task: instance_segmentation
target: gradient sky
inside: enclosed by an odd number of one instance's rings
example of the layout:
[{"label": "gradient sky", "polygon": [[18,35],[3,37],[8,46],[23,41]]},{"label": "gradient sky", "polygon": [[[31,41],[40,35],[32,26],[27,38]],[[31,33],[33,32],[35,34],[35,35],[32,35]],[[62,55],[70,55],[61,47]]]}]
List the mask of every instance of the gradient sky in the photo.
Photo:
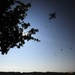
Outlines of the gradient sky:
[{"label": "gradient sky", "polygon": [[[18,50],[16,47],[10,50],[7,55],[1,55],[0,53],[0,71],[16,71],[25,72],[40,71],[44,72],[48,71],[53,72],[71,72],[69,71],[75,72],[75,0],[32,0],[31,4],[32,2],[32,6],[30,7],[28,13],[27,11],[28,16],[26,17],[25,22],[30,23],[31,25],[29,28],[29,29],[34,27],[35,28],[39,29],[39,31],[34,37],[38,38],[42,41],[40,42],[32,41],[26,42],[26,44]],[[49,13],[54,13],[52,12],[56,12],[56,19],[53,19],[49,20]],[[31,1],[31,0],[20,0],[24,2],[24,3],[29,2]]]}]

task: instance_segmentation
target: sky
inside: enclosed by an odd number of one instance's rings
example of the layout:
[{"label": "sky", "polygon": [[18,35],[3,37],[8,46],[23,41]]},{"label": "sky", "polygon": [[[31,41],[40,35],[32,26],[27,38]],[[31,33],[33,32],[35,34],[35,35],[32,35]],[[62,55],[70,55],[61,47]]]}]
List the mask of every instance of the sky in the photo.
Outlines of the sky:
[{"label": "sky", "polygon": [[[42,41],[40,42],[32,41],[32,40],[28,42],[26,41],[25,45],[19,49],[17,48],[16,47],[10,50],[7,55],[1,55],[0,53],[0,71],[7,71],[24,72],[31,72],[35,71],[39,72],[48,72],[46,71],[53,72],[75,72],[75,0],[31,0],[20,0],[25,3],[31,2],[32,6],[30,7],[28,13],[27,11],[28,16],[23,20],[28,23],[28,21],[31,25],[28,29],[34,28],[39,29],[39,32],[34,35],[33,36],[40,39]],[[53,19],[49,20],[49,14],[55,12],[56,12],[56,19]]]}]

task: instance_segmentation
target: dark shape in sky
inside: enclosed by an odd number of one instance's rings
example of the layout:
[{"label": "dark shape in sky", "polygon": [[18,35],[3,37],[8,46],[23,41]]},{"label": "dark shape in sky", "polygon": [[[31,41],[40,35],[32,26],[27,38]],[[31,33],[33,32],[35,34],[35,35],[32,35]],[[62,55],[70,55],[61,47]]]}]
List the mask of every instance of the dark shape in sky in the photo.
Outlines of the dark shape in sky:
[{"label": "dark shape in sky", "polygon": [[60,50],[63,51],[63,49]]},{"label": "dark shape in sky", "polygon": [[55,54],[55,53],[54,52],[54,54]]},{"label": "dark shape in sky", "polygon": [[46,57],[45,58],[46,60]]},{"label": "dark shape in sky", "polygon": [[73,49],[71,48],[70,48],[71,50]]},{"label": "dark shape in sky", "polygon": [[56,56],[57,56],[55,52],[54,54]]},{"label": "dark shape in sky", "polygon": [[56,16],[56,12],[52,13],[50,13],[49,15],[50,19],[49,17],[50,21],[53,17],[55,20]]}]

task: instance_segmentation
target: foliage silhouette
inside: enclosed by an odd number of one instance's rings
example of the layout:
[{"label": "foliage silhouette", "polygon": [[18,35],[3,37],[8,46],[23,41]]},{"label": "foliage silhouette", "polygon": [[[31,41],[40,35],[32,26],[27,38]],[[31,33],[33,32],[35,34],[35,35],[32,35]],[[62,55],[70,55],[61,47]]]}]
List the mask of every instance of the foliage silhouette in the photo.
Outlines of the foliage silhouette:
[{"label": "foliage silhouette", "polygon": [[24,30],[28,28],[30,25],[30,23],[25,23],[24,21],[24,17],[25,19],[27,15],[26,11],[27,12],[29,7],[31,7],[31,4],[29,3],[25,4],[20,1],[14,0],[0,0],[0,50],[2,54],[2,55],[6,53],[7,54],[10,49],[10,48],[14,48],[16,46],[18,48],[19,48],[25,44],[25,40],[29,41],[30,40],[38,41],[39,43],[40,40],[33,37],[32,38],[32,34],[34,34],[40,30],[32,28],[31,28],[25,36],[24,31]]}]

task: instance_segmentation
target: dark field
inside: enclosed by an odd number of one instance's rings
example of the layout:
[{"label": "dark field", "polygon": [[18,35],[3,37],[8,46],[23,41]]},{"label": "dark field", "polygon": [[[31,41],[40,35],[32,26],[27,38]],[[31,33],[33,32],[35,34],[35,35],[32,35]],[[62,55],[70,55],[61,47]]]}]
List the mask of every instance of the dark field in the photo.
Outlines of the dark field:
[{"label": "dark field", "polygon": [[32,72],[26,73],[14,72],[0,72],[0,75],[75,75],[75,72],[71,73],[63,73],[51,72]]}]

